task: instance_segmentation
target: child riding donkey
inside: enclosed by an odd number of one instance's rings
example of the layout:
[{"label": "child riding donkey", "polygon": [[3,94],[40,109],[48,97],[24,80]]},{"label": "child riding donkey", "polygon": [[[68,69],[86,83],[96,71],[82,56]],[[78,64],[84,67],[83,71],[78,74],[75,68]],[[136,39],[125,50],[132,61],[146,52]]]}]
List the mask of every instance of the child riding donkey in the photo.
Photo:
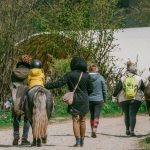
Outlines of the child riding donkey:
[{"label": "child riding donkey", "polygon": [[42,63],[38,59],[34,59],[31,63],[31,68],[28,77],[28,87],[29,89],[26,95],[26,100],[27,98],[25,105],[25,113],[29,120],[32,127],[33,141],[32,146],[41,146],[41,143],[45,144],[47,141],[47,133],[48,119],[50,118],[53,107],[53,100],[52,96],[48,90],[44,88],[45,80],[45,76],[42,69]]}]

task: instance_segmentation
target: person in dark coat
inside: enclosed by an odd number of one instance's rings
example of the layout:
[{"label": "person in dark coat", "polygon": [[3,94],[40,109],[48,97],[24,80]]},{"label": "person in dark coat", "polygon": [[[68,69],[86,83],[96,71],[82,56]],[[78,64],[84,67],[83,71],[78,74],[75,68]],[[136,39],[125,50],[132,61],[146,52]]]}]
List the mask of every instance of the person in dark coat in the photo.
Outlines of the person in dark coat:
[{"label": "person in dark coat", "polygon": [[91,94],[93,89],[93,88],[90,76],[88,72],[87,71],[87,65],[84,59],[76,56],[71,61],[70,68],[71,66],[71,72],[66,73],[62,78],[53,83],[48,83],[44,86],[48,89],[59,88],[65,85],[66,84],[68,85],[69,91],[73,91],[79,79],[81,72],[83,72],[83,74],[78,86],[74,94],[73,101],[72,105],[68,105],[68,111],[72,116],[73,124],[73,128],[74,134],[76,138],[76,143],[74,146],[80,147],[78,146],[83,146],[83,141],[85,136],[86,126],[86,114],[88,113],[89,109],[89,94]]},{"label": "person in dark coat", "polygon": [[[21,98],[24,94],[27,87],[27,83],[26,79],[27,79],[30,67],[31,56],[30,58],[30,56],[25,54],[26,55],[22,55],[19,62],[17,63],[15,68],[12,73],[11,78],[11,86],[10,86],[12,94],[13,104],[12,112],[13,122],[13,135],[14,137],[12,145],[18,145],[19,143],[20,136],[19,133],[19,124],[21,120],[21,111],[22,111],[20,107],[20,103],[22,103]],[[28,136],[29,129],[30,125],[28,120],[26,116],[24,116],[23,134],[22,137],[21,141],[21,145],[30,145],[30,142],[27,140]],[[19,99],[19,104],[18,102]]]}]

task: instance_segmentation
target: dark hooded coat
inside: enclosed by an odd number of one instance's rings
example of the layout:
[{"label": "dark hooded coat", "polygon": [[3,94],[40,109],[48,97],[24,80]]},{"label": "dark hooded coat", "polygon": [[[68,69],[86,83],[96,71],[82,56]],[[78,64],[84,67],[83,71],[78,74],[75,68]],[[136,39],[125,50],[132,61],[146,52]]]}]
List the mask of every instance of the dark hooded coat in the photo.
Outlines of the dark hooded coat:
[{"label": "dark hooded coat", "polygon": [[86,72],[87,70],[87,65],[83,58],[78,57],[74,57],[71,62],[71,64],[70,66],[72,71],[68,73],[67,73],[60,79],[53,83],[48,83],[44,86],[48,89],[58,88],[63,86],[66,84],[68,85],[69,91],[73,91],[78,81],[79,77],[82,71],[83,73],[83,75],[75,92],[73,100],[73,104],[68,106],[68,112],[72,114],[73,115],[84,115],[88,112],[89,108],[89,94],[91,94],[93,89],[92,82],[91,83],[91,78],[88,72]]}]

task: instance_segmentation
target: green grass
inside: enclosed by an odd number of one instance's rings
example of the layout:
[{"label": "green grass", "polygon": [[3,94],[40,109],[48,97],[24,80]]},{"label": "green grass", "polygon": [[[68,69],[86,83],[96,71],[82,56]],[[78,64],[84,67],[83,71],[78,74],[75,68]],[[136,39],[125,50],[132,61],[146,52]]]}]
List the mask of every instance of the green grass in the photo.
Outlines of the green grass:
[{"label": "green grass", "polygon": [[0,128],[6,128],[11,126],[12,122],[11,112],[2,110],[0,110]]},{"label": "green grass", "polygon": [[[61,97],[56,97],[55,100],[54,110],[52,116],[52,118],[50,122],[59,122],[59,120],[62,121],[66,119],[70,118],[70,116],[67,112],[67,105],[63,102]],[[113,103],[111,99],[108,99],[106,103],[105,102],[103,107],[101,116],[106,117],[118,116],[122,114],[122,110],[121,109],[118,105],[119,104]],[[0,110],[0,128],[4,128],[11,127],[12,125],[12,121],[11,112],[2,110]],[[142,103],[142,104],[140,108],[139,113],[146,113],[146,107],[145,103]],[[88,117],[90,116],[88,113]],[[22,126],[22,123],[21,124]]]},{"label": "green grass", "polygon": [[140,141],[139,145],[142,149],[149,150],[150,150],[150,136],[147,137]]},{"label": "green grass", "polygon": [[54,108],[52,116],[55,117],[66,117],[70,115],[67,113],[67,106],[62,100],[62,98],[58,97],[56,97],[54,103]]},{"label": "green grass", "polygon": [[117,116],[121,114],[122,114],[122,113],[121,109],[117,103],[113,103],[111,99],[109,99],[111,98],[107,99],[106,104],[105,102],[102,110],[102,116],[105,116],[103,117],[108,116]]}]

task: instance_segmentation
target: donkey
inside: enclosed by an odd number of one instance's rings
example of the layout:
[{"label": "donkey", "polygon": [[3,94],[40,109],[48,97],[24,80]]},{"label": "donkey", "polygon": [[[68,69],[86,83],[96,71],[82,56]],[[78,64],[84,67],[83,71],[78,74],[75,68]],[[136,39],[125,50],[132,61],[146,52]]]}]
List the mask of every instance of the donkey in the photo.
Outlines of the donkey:
[{"label": "donkey", "polygon": [[146,102],[147,108],[147,110],[150,117],[150,77],[148,78],[149,82],[145,88],[145,90],[144,94]]},{"label": "donkey", "polygon": [[48,121],[51,115],[53,108],[53,99],[52,95],[48,90],[43,87],[39,86],[36,86],[34,87],[28,91],[27,97],[25,105],[25,113],[29,120],[32,128],[33,140],[32,146],[38,146],[38,147],[42,145],[43,144],[41,143],[46,144],[47,140],[47,133]]}]

